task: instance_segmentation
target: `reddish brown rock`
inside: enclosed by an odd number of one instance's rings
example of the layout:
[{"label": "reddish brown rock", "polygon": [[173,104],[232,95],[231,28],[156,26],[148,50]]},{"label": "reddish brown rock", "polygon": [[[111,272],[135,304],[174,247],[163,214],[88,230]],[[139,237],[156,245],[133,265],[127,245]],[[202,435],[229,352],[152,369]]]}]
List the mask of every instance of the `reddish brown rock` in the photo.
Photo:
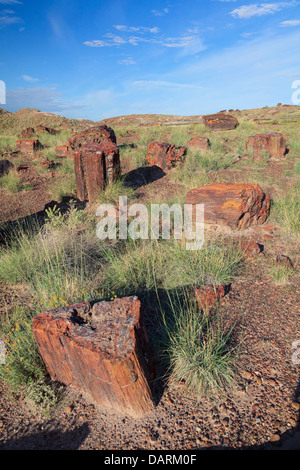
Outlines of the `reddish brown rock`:
[{"label": "reddish brown rock", "polygon": [[286,145],[286,140],[282,133],[265,133],[263,134],[258,134],[254,136],[249,136],[247,143],[247,150],[253,154],[253,160],[262,160],[265,152],[272,158],[281,158],[285,155],[287,150]]},{"label": "reddish brown rock", "polygon": [[39,150],[43,148],[43,146],[39,141],[38,139],[21,139],[16,142],[16,145],[20,153],[24,154],[25,155],[30,155]]},{"label": "reddish brown rock", "polygon": [[203,137],[199,136],[195,136],[189,141],[188,146],[192,148],[198,149],[203,153],[204,153],[209,150],[210,146],[210,142],[208,138]]},{"label": "reddish brown rock", "polygon": [[253,184],[239,183],[235,184],[221,182],[223,183],[215,183],[192,190],[186,194],[186,204],[204,204],[204,218],[205,222],[221,225],[226,225],[243,229],[253,225],[263,224],[269,215],[270,207],[270,199],[269,195],[264,193],[258,184]]},{"label": "reddish brown rock", "polygon": [[227,130],[232,130],[236,128],[239,124],[238,120],[233,116],[229,114],[222,112],[219,113],[210,115],[206,115],[202,117],[202,120],[205,126],[211,129],[216,131]]},{"label": "reddish brown rock", "polygon": [[24,139],[31,138],[35,136],[35,132],[34,128],[30,127],[27,128],[21,131],[21,137]]},{"label": "reddish brown rock", "polygon": [[67,157],[72,156],[72,154],[68,145],[64,145],[56,147],[55,151],[55,155],[58,157]]},{"label": "reddish brown rock", "polygon": [[111,143],[116,144],[116,137],[114,131],[109,127],[105,125],[95,126],[84,131],[74,135],[68,140],[67,144],[72,152],[83,147],[84,145],[92,143],[97,143],[99,144],[103,142],[107,142]]},{"label": "reddish brown rock", "polygon": [[246,259],[251,260],[255,259],[259,254],[263,252],[264,248],[263,245],[260,244],[253,241],[242,241],[241,244],[241,248],[243,252],[243,254]]},{"label": "reddish brown rock", "polygon": [[43,312],[33,318],[33,333],[41,355],[49,373],[53,380],[72,386],[86,394],[96,403],[104,408],[136,416],[141,416],[153,409],[152,383],[154,379],[154,370],[147,333],[140,313],[140,302],[137,297],[128,297],[108,302],[104,301],[97,303],[92,306],[88,303],[75,304],[70,306]]},{"label": "reddish brown rock", "polygon": [[150,144],[147,149],[147,153],[146,157],[147,161],[150,166],[156,166],[160,168],[164,171],[170,170],[173,167],[184,161],[184,157],[187,151],[187,147],[177,147],[168,143],[160,142],[157,141]]},{"label": "reddish brown rock", "polygon": [[116,180],[120,175],[120,167],[119,150],[117,146],[110,142],[105,142],[98,144],[88,144],[79,149],[74,152],[74,163],[77,191],[77,196],[79,200],[84,201],[94,202],[98,199],[100,190],[104,190],[106,186]]},{"label": "reddish brown rock", "polygon": [[203,310],[208,311],[215,307],[226,294],[228,289],[223,286],[206,285],[200,288],[195,288],[195,295],[198,306],[198,308]]},{"label": "reddish brown rock", "polygon": [[60,132],[54,129],[50,128],[40,125],[39,124],[36,128],[36,131],[39,132],[44,132],[48,133],[52,135],[55,135],[59,133]]}]

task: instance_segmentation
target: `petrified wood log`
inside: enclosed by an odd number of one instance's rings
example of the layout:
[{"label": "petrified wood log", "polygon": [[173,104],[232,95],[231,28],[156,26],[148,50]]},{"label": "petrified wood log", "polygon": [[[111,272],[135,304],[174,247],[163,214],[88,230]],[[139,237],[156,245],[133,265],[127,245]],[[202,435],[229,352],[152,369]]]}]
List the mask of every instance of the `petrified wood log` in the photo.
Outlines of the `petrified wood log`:
[{"label": "petrified wood log", "polygon": [[27,128],[21,131],[21,137],[25,139],[29,138],[33,138],[31,137],[35,136],[35,132],[34,128],[30,127]]},{"label": "petrified wood log", "polygon": [[267,152],[271,158],[282,158],[285,154],[287,150],[286,145],[286,140],[282,133],[265,133],[263,134],[258,134],[254,136],[249,136],[247,143],[247,150],[253,153],[254,160],[263,160],[263,153]]},{"label": "petrified wood log", "polygon": [[268,216],[270,209],[270,196],[262,191],[259,185],[242,183],[234,184],[222,182],[223,183],[215,183],[192,190],[186,194],[186,204],[204,204],[204,218],[205,222],[236,227],[243,229],[252,225],[256,225],[264,223]]},{"label": "petrified wood log", "polygon": [[202,116],[202,120],[205,126],[211,129],[216,131],[227,130],[232,130],[236,128],[239,124],[238,120],[233,116],[229,114],[223,113],[225,112],[220,112],[220,113],[209,115]]},{"label": "petrified wood log", "polygon": [[110,142],[103,142],[99,144],[88,144],[74,152],[74,164],[78,199],[82,201],[88,200],[90,202],[94,202],[98,200],[100,190],[104,190],[107,185],[110,184],[118,178],[120,174],[120,165],[119,150],[117,146]]},{"label": "petrified wood log", "polygon": [[43,148],[43,146],[38,139],[21,139],[16,142],[16,145],[20,153],[26,155],[30,155],[34,152]]},{"label": "petrified wood log", "polygon": [[66,142],[72,152],[79,149],[87,144],[94,143],[110,142],[111,143],[116,144],[116,137],[114,131],[109,127],[105,125],[100,126],[95,126],[84,131],[74,135]]},{"label": "petrified wood log", "polygon": [[198,149],[203,153],[204,153],[209,150],[210,146],[210,142],[209,139],[201,136],[195,136],[189,141],[188,146],[192,148]]},{"label": "petrified wood log", "polygon": [[150,144],[147,149],[147,153],[146,157],[147,161],[150,166],[156,166],[160,168],[164,171],[170,170],[173,166],[174,167],[183,161],[188,147],[179,147],[163,142],[157,142],[157,141]]},{"label": "petrified wood log", "polygon": [[93,305],[86,303],[76,304],[50,311],[45,311],[33,318],[33,333],[39,348],[40,353],[53,380],[72,386],[85,393],[95,402],[106,408],[139,417],[153,409],[152,382],[154,378],[154,369],[150,351],[149,342],[145,327],[140,314],[140,302],[136,296],[108,301],[103,301]]}]

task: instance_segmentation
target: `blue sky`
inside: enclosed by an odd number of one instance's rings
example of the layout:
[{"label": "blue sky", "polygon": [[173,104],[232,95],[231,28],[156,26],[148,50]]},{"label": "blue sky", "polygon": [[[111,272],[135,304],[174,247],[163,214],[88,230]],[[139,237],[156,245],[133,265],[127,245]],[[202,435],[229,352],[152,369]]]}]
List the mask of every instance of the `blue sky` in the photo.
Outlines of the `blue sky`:
[{"label": "blue sky", "polygon": [[279,102],[291,104],[292,83],[300,78],[300,1],[292,0],[263,3],[249,0],[167,0],[163,1],[119,0],[50,0],[46,2],[29,0],[0,0],[0,79],[6,83],[6,105],[0,107],[13,111],[26,107],[52,112],[72,118],[86,118],[94,120],[129,114],[156,114],[196,115],[212,113],[225,109],[243,109],[275,105]]}]

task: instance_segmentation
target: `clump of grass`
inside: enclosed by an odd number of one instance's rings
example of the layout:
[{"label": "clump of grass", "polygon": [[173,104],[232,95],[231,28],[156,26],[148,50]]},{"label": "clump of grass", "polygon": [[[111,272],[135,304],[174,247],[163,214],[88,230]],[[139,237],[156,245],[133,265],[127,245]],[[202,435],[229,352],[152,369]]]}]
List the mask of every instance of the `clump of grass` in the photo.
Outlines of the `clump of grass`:
[{"label": "clump of grass", "polygon": [[282,230],[290,234],[296,235],[300,233],[300,186],[298,185],[287,194],[281,195],[275,199],[273,210],[276,221],[280,224]]},{"label": "clump of grass", "polygon": [[291,277],[294,273],[294,270],[284,265],[279,265],[275,263],[273,263],[270,268],[270,275],[276,284],[281,285],[285,285],[289,283]]},{"label": "clump of grass", "polygon": [[0,187],[1,187],[10,193],[16,193],[20,192],[23,188],[23,185],[19,175],[18,174],[16,170],[12,169],[7,174],[2,176],[0,179]]},{"label": "clump of grass", "polygon": [[119,205],[119,196],[126,196],[130,201],[134,196],[134,192],[132,188],[125,186],[122,178],[120,178],[108,185],[107,185],[105,189],[99,191],[99,197],[98,199],[100,204],[108,204]]},{"label": "clump of grass", "polygon": [[54,200],[59,202],[63,201],[66,197],[71,197],[76,195],[76,187],[75,174],[70,174],[59,180],[53,185],[51,189]]},{"label": "clump of grass", "polygon": [[236,351],[232,341],[233,328],[228,331],[224,330],[218,317],[210,317],[199,312],[195,304],[186,297],[180,298],[175,295],[169,301],[169,312],[161,311],[165,327],[166,341],[166,346],[165,350],[169,363],[168,378],[171,385],[175,386],[182,383],[185,393],[195,398],[198,402],[203,398],[215,398],[235,385]]},{"label": "clump of grass", "polygon": [[236,249],[232,242],[221,240],[214,241],[205,242],[202,249],[194,251],[186,249],[185,241],[180,241],[172,243],[168,248],[169,258],[168,287],[189,286],[197,286],[209,284],[212,285],[226,285],[230,283],[242,268],[243,262],[243,255],[241,251]]},{"label": "clump of grass", "polygon": [[53,218],[44,228],[38,227],[20,228],[15,230],[14,236],[8,237],[12,241],[11,245],[1,248],[0,271],[0,279],[12,285],[23,283],[27,286],[36,304],[39,305],[43,302],[45,306],[51,306],[50,302],[54,297],[61,298],[68,304],[81,299],[81,291],[89,287],[89,283],[94,278],[98,271],[100,254],[98,248],[99,241],[94,233],[88,231],[74,230],[75,218],[79,216],[73,214],[68,224],[68,220],[63,221],[60,217]]}]

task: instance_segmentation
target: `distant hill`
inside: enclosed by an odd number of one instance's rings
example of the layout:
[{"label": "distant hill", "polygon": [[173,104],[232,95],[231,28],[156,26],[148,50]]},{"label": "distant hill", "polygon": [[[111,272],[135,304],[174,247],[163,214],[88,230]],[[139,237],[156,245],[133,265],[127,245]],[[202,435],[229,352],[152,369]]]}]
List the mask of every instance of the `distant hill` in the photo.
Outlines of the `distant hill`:
[{"label": "distant hill", "polygon": [[93,121],[81,119],[82,120],[74,119],[70,119],[50,113],[28,108],[22,109],[14,113],[12,113],[0,108],[0,134],[11,135],[17,135],[24,129],[28,127],[33,127],[40,125],[62,131],[80,131],[96,124]]}]

